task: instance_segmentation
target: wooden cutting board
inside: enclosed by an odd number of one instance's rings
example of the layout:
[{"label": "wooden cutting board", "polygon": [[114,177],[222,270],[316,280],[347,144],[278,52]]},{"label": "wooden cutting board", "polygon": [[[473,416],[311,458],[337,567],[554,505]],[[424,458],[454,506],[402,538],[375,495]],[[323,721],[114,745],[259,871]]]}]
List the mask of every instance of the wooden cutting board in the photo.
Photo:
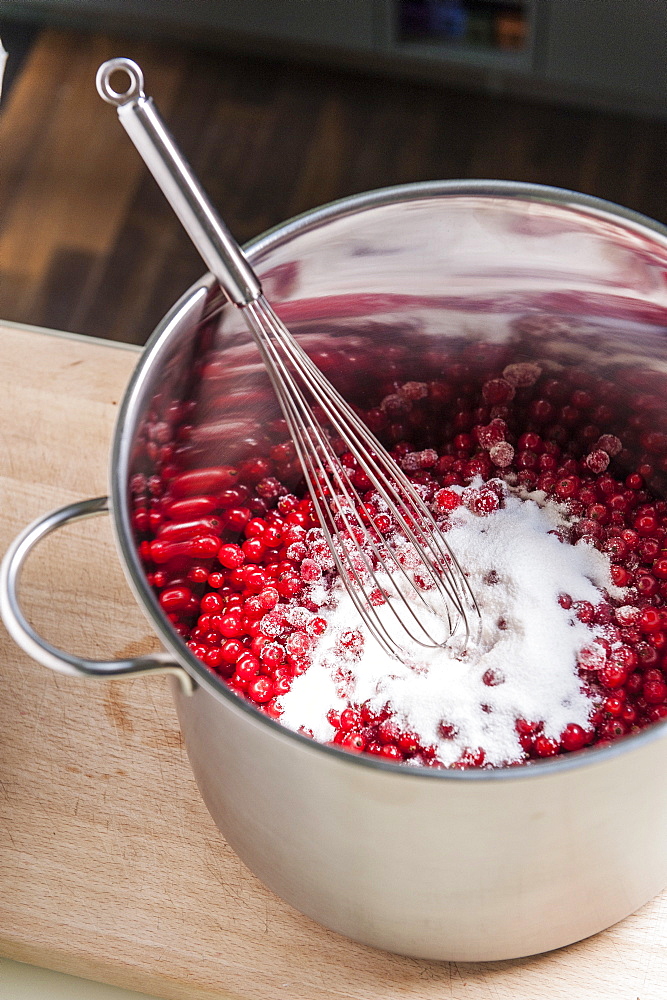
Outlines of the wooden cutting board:
[{"label": "wooden cutting board", "polygon": [[[314,924],[267,891],[239,861],[217,831],[198,795],[188,764],[166,682],[161,679],[125,681],[79,681],[55,674],[32,662],[16,648],[0,626],[0,953],[8,957],[178,1000],[388,1000],[664,1000],[667,993],[667,892],[607,932],[560,951],[524,960],[468,965],[413,960],[362,947]],[[116,409],[138,354],[134,349],[0,324],[0,551],[30,519],[61,503],[106,493],[107,456]],[[68,650],[94,657],[135,655],[157,646],[123,579],[106,520],[96,519],[49,537],[31,558],[24,575],[23,602],[44,634]],[[632,822],[619,802],[618,822]]]}]

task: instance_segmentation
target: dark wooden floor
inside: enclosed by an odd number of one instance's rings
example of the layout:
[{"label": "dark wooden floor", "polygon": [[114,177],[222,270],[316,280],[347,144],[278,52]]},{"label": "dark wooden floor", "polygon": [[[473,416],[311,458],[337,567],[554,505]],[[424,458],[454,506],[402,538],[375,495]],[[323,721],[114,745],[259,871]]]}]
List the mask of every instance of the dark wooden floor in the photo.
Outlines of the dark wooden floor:
[{"label": "dark wooden floor", "polygon": [[100,37],[50,29],[38,33],[0,109],[0,318],[54,327],[111,339],[142,343],[168,307],[204,270],[108,106],[95,94],[94,77],[98,63],[114,55],[128,55],[143,64],[148,89],[236,237],[242,242],[290,216],[332,199],[380,186],[427,179],[472,178],[516,179],[577,189],[627,205],[667,223],[667,126],[660,122],[462,92],[408,82],[136,40]]}]

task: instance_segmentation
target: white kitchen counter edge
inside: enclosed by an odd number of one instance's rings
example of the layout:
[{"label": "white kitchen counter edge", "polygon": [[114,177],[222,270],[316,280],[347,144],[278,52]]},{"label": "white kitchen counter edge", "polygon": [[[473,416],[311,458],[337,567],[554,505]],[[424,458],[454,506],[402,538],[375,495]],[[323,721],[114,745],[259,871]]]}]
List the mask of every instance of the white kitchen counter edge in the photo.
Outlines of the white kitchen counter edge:
[{"label": "white kitchen counter edge", "polygon": [[4,958],[0,958],[0,997],[4,1000],[161,1000],[155,996],[136,992],[20,963]]}]

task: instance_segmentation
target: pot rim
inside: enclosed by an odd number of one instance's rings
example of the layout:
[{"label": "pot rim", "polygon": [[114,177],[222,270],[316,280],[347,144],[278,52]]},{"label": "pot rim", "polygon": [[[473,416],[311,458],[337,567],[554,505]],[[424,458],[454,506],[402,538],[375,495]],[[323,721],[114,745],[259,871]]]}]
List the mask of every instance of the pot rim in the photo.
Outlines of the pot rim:
[{"label": "pot rim", "polygon": [[[144,383],[183,315],[204,299],[216,280],[208,272],[188,289],[156,326],[130,379],[118,413],[110,456],[110,509],[116,541],[131,588],[164,645],[200,686],[234,710],[245,714],[251,724],[266,726],[276,738],[297,742],[305,751],[329,755],[350,766],[361,766],[394,775],[438,781],[501,781],[537,778],[604,763],[667,734],[667,719],[657,722],[645,729],[601,748],[589,748],[555,758],[501,768],[440,769],[396,763],[370,755],[354,753],[322,743],[291,730],[235,694],[198,659],[168,623],[145,576],[132,535],[127,499],[130,451],[126,427],[134,425],[139,400]],[[649,217],[609,201],[567,189],[514,181],[474,180],[451,180],[410,183],[377,189],[339,199],[296,216],[268,230],[243,245],[252,263],[264,253],[325,222],[401,201],[457,196],[486,196],[500,199],[513,198],[581,210],[586,215],[601,217],[658,241],[667,249],[667,227]]]}]

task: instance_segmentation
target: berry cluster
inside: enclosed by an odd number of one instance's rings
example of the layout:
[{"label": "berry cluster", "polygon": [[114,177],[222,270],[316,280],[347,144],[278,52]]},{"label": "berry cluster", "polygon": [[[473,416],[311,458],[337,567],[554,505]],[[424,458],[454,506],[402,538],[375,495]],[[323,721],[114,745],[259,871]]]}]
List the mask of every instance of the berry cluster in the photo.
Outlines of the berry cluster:
[{"label": "berry cluster", "polygon": [[[623,597],[608,595],[596,606],[560,595],[561,607],[597,630],[578,665],[582,686],[590,694],[593,710],[587,728],[568,724],[558,740],[548,739],[539,720],[517,719],[516,730],[526,761],[575,751],[632,733],[667,716],[667,502],[659,497],[661,477],[667,470],[667,435],[652,429],[656,395],[638,390],[627,407],[619,408],[614,381],[534,361],[491,366],[487,356],[482,371],[459,361],[447,365],[447,374],[426,381],[390,379],[380,388],[377,405],[363,408],[363,417],[438,516],[444,518],[463,502],[480,517],[492,513],[503,500],[496,481],[520,493],[540,492],[568,509],[568,526],[561,534],[562,544],[588,543],[609,557],[613,582]],[[309,665],[312,650],[328,625],[308,596],[310,584],[331,582],[334,568],[282,420],[275,420],[253,455],[232,466],[183,467],[177,442],[184,439],[192,408],[186,404],[150,415],[143,441],[152,474],[137,472],[130,484],[135,532],[148,579],[174,629],[201,660],[236,692],[276,719],[281,715],[280,699]],[[422,745],[390,710],[350,703],[344,711],[329,714],[336,744],[346,749],[429,766],[440,766],[434,747]],[[332,443],[358,492],[360,513],[371,511],[377,528],[388,531],[394,527],[376,506],[371,484],[342,442]],[[467,748],[454,767],[484,766],[484,748]],[[352,622],[341,656],[354,660],[360,642]],[[441,737],[451,737],[443,720]],[[470,488],[480,477],[486,486]]]}]

